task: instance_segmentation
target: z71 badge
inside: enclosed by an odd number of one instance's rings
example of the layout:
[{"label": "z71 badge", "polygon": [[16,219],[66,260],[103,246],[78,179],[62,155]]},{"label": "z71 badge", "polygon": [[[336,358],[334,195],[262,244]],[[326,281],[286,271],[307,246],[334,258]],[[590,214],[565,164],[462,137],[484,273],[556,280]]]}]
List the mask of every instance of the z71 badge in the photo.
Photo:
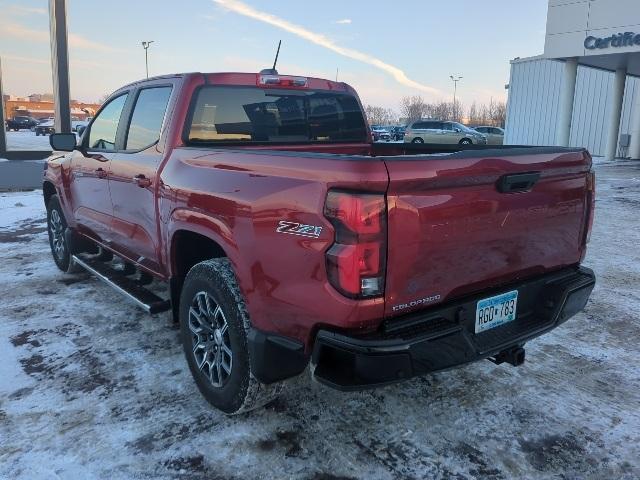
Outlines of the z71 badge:
[{"label": "z71 badge", "polygon": [[276,228],[276,232],[307,237],[314,238],[318,238],[320,235],[323,227],[319,226],[310,225],[302,224],[295,222],[281,220]]}]

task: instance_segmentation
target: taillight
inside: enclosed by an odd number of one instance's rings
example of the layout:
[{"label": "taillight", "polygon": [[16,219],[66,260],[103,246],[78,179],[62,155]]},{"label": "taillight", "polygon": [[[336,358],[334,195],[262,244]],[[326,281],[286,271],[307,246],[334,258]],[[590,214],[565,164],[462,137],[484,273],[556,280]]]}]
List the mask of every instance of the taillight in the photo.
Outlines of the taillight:
[{"label": "taillight", "polygon": [[368,194],[339,191],[330,191],[327,195],[324,214],[335,228],[335,241],[326,255],[328,279],[333,286],[344,295],[353,298],[359,298],[383,295],[386,263],[386,202],[383,194]]},{"label": "taillight", "polygon": [[595,172],[591,171],[587,175],[587,181],[586,185],[587,191],[587,202],[589,210],[587,222],[587,227],[585,239],[585,243],[589,243],[594,220],[595,208],[596,184]]}]

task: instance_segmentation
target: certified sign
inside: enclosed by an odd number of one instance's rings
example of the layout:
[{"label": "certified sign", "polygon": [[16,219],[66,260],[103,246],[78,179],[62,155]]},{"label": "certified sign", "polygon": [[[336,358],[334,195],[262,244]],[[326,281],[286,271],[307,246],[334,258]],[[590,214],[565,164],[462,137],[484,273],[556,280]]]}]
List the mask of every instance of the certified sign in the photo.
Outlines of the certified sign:
[{"label": "certified sign", "polygon": [[612,35],[612,36],[602,38],[591,36],[586,37],[584,44],[584,48],[589,50],[604,49],[611,48],[609,47],[618,48],[640,46],[640,35],[633,32],[625,32]]}]

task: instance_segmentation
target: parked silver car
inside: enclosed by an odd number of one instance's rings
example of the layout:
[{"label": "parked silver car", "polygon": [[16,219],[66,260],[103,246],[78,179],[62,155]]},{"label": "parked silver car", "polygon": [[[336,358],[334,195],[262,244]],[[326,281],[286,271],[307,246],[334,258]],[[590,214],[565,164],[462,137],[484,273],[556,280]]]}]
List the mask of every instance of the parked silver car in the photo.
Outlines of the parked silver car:
[{"label": "parked silver car", "polygon": [[466,145],[477,144],[482,145],[487,143],[487,138],[482,134],[457,122],[432,120],[422,120],[414,122],[407,127],[404,137],[404,143],[457,144]]},{"label": "parked silver car", "polygon": [[474,128],[475,130],[481,133],[487,137],[487,143],[491,145],[502,145],[504,142],[504,138],[505,132],[502,128],[490,126],[479,126]]}]

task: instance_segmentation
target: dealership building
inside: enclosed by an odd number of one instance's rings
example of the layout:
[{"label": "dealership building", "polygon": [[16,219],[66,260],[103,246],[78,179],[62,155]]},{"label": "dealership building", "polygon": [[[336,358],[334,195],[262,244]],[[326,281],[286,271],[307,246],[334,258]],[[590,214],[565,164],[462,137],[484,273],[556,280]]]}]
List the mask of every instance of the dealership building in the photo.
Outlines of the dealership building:
[{"label": "dealership building", "polygon": [[549,0],[544,54],[536,57],[514,59],[511,63],[505,143],[512,144],[535,145],[585,146],[594,154],[608,159],[619,158],[640,159],[640,0]]}]

